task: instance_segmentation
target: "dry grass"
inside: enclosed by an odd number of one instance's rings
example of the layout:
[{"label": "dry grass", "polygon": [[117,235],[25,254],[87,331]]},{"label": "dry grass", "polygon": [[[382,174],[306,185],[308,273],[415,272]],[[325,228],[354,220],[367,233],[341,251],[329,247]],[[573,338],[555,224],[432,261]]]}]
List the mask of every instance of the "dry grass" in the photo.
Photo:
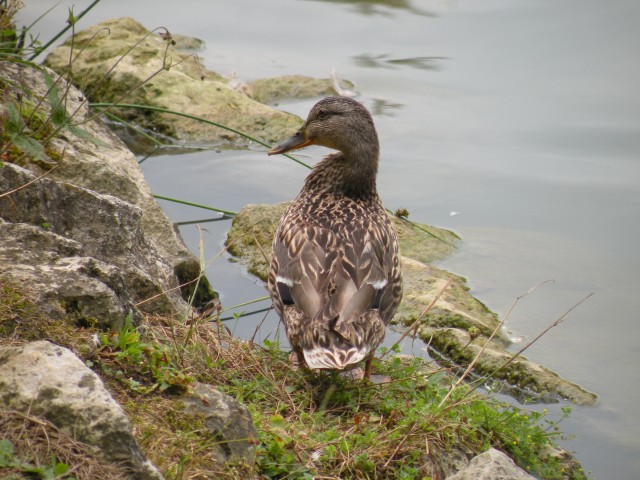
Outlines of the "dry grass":
[{"label": "dry grass", "polygon": [[[414,359],[394,357],[379,366],[381,372],[392,376],[392,383],[381,385],[364,383],[335,375],[292,370],[287,355],[274,344],[261,345],[234,338],[222,327],[197,319],[189,323],[176,322],[166,318],[152,317],[145,324],[146,336],[160,343],[171,343],[174,347],[173,364],[195,379],[215,385],[249,405],[261,436],[259,452],[259,469],[266,478],[359,478],[391,478],[400,473],[442,478],[456,469],[452,458],[464,457],[482,449],[482,443],[470,435],[460,435],[467,427],[463,424],[446,420],[450,409],[430,410],[436,395],[445,395],[449,377],[440,369],[435,370]],[[145,449],[153,459],[157,453],[175,450],[175,445],[166,445],[155,440],[144,442]],[[469,404],[476,400],[475,395],[461,400],[459,396],[452,404],[458,409],[462,403]],[[198,469],[195,464],[185,465],[184,478],[200,478],[188,468]],[[161,402],[149,414],[153,417],[171,407]],[[231,467],[219,477],[243,478]],[[411,395],[423,398],[416,404],[411,402]],[[135,418],[141,409],[136,407]],[[456,438],[465,440],[457,444]]]},{"label": "dry grass", "polygon": [[[62,432],[47,420],[13,411],[0,410],[0,430],[3,440],[11,442],[15,455],[4,457],[4,462],[0,461],[0,477],[5,478],[23,478],[28,472],[38,466],[43,472],[48,468],[53,472],[57,464],[65,464],[69,467],[65,475],[82,480],[108,479],[117,480],[130,478],[130,473],[123,467],[107,462],[99,457],[99,452],[90,446],[79,442]],[[12,467],[9,460],[15,463]]]},{"label": "dry grass", "polygon": [[[452,471],[447,451],[456,450],[472,452],[482,447],[477,441],[474,448],[453,444],[448,437],[461,426],[442,424],[431,432],[424,430],[442,414],[424,410],[414,417],[406,415],[409,399],[399,397],[395,388],[403,383],[403,389],[424,390],[430,377],[434,388],[442,371],[429,371],[425,365],[411,367],[412,360],[396,357],[384,364],[383,373],[395,375],[395,380],[385,385],[368,384],[334,375],[292,370],[287,355],[274,344],[265,346],[232,337],[224,327],[196,318],[186,324],[166,317],[148,317],[145,322],[145,342],[172,346],[166,363],[191,379],[215,385],[247,404],[252,412],[261,437],[258,459],[260,472],[274,478],[311,478],[311,474],[326,478],[380,478],[393,474],[408,458],[414,466],[419,463],[421,474],[439,478]],[[94,359],[105,371],[122,370],[118,379],[107,379],[120,402],[128,412],[142,446],[149,457],[171,478],[215,478],[244,478],[247,474],[246,468],[238,465],[222,467],[203,454],[216,440],[199,424],[199,419],[184,414],[179,406],[181,386],[177,386],[160,395],[140,395],[127,388],[127,378],[135,378],[142,391],[156,383],[151,371],[143,372],[136,365],[127,367],[117,362],[109,349],[103,349]]]},{"label": "dry grass", "polygon": [[[544,479],[585,478],[580,472],[549,458],[545,452],[554,440],[554,423],[533,412],[524,412],[486,398],[461,385],[443,402],[456,380],[447,371],[414,358],[391,354],[373,366],[377,373],[390,376],[390,383],[376,385],[334,375],[292,369],[287,354],[275,343],[258,344],[233,337],[223,325],[196,317],[185,320],[166,317],[146,317],[141,328],[128,328],[116,335],[78,328],[37,315],[27,297],[13,286],[0,285],[0,345],[45,338],[70,348],[93,367],[128,414],[143,451],[169,480],[218,478],[225,479],[261,478],[302,479],[446,478],[471,456],[493,445],[509,453],[519,464]],[[259,437],[255,470],[243,465],[222,463],[213,454],[220,441],[204,427],[200,417],[185,413],[181,399],[194,381],[211,384],[249,406]],[[31,454],[18,444],[15,449],[23,459]],[[97,347],[91,343],[91,336],[97,334],[102,343]],[[42,443],[43,451],[53,451],[50,443]],[[51,456],[37,457],[48,466]],[[75,469],[77,460],[69,457],[69,465]]]}]

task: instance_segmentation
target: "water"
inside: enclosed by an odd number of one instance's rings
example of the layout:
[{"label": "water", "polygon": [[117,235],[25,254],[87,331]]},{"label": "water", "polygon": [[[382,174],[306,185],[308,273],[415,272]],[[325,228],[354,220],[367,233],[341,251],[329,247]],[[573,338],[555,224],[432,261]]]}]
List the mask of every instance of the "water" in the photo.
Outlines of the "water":
[{"label": "water", "polygon": [[[640,468],[640,393],[637,370],[639,350],[640,194],[640,62],[636,61],[640,37],[640,3],[635,0],[589,0],[293,1],[289,0],[216,2],[191,0],[183,2],[109,0],[97,5],[84,25],[116,16],[132,16],[149,28],[164,25],[174,32],[203,38],[209,46],[201,56],[209,69],[246,80],[293,73],[326,78],[334,67],[340,76],[356,82],[360,100],[373,110],[383,150],[378,188],[388,208],[407,207],[412,219],[455,230],[464,239],[460,251],[441,266],[468,278],[473,293],[497,313],[504,313],[515,298],[543,280],[554,279],[520,301],[507,326],[515,335],[530,339],[591,292],[596,293],[526,354],[600,395],[597,407],[577,407],[562,429],[575,438],[564,443],[597,479],[635,479]],[[210,152],[155,158],[143,165],[154,192],[237,211],[244,203],[275,202],[294,197],[306,172],[283,158],[267,158],[262,151]],[[266,294],[263,285],[223,257],[213,262],[208,272],[227,306]],[[210,259],[222,248],[227,222],[203,223],[206,253]],[[69,2],[64,1],[36,27],[46,40],[63,24]],[[206,218],[209,214],[170,204],[162,204],[177,221]],[[54,2],[30,1],[20,17],[28,24]],[[312,101],[286,102],[279,107],[305,117]],[[251,334],[260,318],[234,322],[238,334]],[[181,227],[188,244],[197,249],[198,232],[192,224]],[[321,158],[322,148],[304,150],[309,162]],[[77,13],[90,2],[75,0]],[[260,329],[260,336],[276,334]]]}]

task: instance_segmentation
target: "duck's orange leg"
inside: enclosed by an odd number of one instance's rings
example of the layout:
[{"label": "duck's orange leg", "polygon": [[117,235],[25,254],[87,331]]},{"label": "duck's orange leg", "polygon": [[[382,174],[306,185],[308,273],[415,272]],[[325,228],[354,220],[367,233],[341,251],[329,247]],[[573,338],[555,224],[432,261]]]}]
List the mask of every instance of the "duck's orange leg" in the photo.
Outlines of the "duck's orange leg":
[{"label": "duck's orange leg", "polygon": [[289,360],[291,364],[291,368],[294,370],[298,370],[301,366],[305,366],[306,364],[304,357],[301,351],[295,349],[290,353],[289,358]]},{"label": "duck's orange leg", "polygon": [[364,378],[364,379],[369,380],[370,380],[372,367],[373,355],[372,353],[365,361]]}]

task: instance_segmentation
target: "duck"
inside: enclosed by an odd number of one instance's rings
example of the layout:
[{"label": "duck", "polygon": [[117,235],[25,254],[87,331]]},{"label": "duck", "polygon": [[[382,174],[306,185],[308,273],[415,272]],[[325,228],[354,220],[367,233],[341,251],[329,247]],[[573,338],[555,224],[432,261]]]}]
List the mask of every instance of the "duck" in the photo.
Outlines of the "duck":
[{"label": "duck", "polygon": [[379,197],[376,184],[380,149],[377,132],[370,112],[359,102],[349,97],[331,96],[321,100],[313,106],[301,128],[290,138],[268,151],[268,155],[282,154],[311,145],[318,145],[335,150],[314,166],[298,195],[283,214],[273,240],[267,286],[275,309],[282,321],[292,350],[292,362],[312,370],[350,370],[364,363],[364,378],[370,379],[373,356],[384,338],[386,327],[398,309],[402,296],[401,265],[397,233]]}]

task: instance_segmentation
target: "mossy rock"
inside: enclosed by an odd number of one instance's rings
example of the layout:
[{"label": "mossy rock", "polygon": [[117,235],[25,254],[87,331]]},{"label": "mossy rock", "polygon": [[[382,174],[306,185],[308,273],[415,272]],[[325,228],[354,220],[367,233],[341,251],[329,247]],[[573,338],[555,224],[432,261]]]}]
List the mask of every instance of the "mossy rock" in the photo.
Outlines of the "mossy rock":
[{"label": "mossy rock", "polygon": [[[49,54],[44,63],[61,75],[70,73],[74,82],[92,102],[107,103],[111,102],[147,105],[199,117],[229,127],[233,130],[221,128],[181,116],[141,109],[115,108],[110,111],[116,115],[143,128],[184,142],[216,144],[230,143],[237,147],[247,145],[250,141],[233,131],[242,132],[269,144],[277,143],[290,135],[300,127],[302,120],[297,116],[277,110],[264,104],[287,98],[308,98],[336,94],[332,80],[295,75],[263,79],[232,88],[233,81],[205,68],[192,53],[205,48],[204,41],[174,34],[168,40],[164,30],[150,32],[135,20],[125,17],[106,21],[81,31]],[[342,81],[340,85],[346,88],[353,87],[350,82]],[[75,57],[70,67],[69,60],[73,46]]]},{"label": "mossy rock", "polygon": [[[131,18],[120,18],[103,22],[82,31],[51,52],[44,63],[63,76],[69,70],[74,82],[92,102],[113,102],[147,105],[204,118],[242,132],[267,143],[275,143],[291,135],[303,122],[299,117],[275,109],[253,100],[246,95],[229,87],[225,78],[204,68],[197,57],[178,47],[182,44],[185,48],[202,46],[199,42],[187,43],[182,37],[176,46],[156,32],[151,32]],[[113,113],[144,128],[184,141],[195,143],[220,143],[230,142],[241,145],[249,142],[231,131],[175,115],[128,108],[111,110]],[[70,67],[69,60],[73,46],[74,59]]]},{"label": "mossy rock", "polygon": [[[260,79],[251,82],[246,85],[246,94],[258,102],[270,104],[286,99],[291,99],[308,98],[320,96],[336,95],[337,93],[334,86],[334,82],[330,79],[318,79],[301,75],[289,75],[280,77]],[[339,83],[341,88],[353,88],[354,85],[348,81],[343,80]]]},{"label": "mossy rock", "polygon": [[559,398],[567,399],[578,405],[595,405],[597,396],[554,372],[523,357],[512,358],[513,354],[505,350],[498,341],[487,341],[486,337],[481,335],[475,338],[467,332],[457,328],[433,327],[423,324],[418,331],[418,336],[428,343],[441,363],[466,366],[473,361],[482,349],[481,354],[474,365],[474,376],[489,376],[496,381],[497,387],[523,401],[535,401],[553,404]]},{"label": "mossy rock", "polygon": [[[482,348],[482,354],[476,362],[474,369],[476,375],[491,375],[495,379],[507,382],[513,395],[546,401],[565,397],[578,404],[594,404],[596,396],[553,372],[522,357],[507,363],[512,355],[507,349],[509,342],[500,329],[498,316],[470,293],[465,279],[429,264],[455,252],[459,237],[450,231],[412,222],[392,216],[399,238],[403,272],[403,300],[393,322],[398,325],[415,327],[418,337],[424,340],[440,362],[463,366],[470,365]],[[281,216],[289,203],[274,205],[247,205],[237,215],[228,234],[227,243],[229,252],[246,265],[249,271],[263,280],[267,278],[273,237]],[[427,312],[428,307],[439,294],[438,299]]]}]

